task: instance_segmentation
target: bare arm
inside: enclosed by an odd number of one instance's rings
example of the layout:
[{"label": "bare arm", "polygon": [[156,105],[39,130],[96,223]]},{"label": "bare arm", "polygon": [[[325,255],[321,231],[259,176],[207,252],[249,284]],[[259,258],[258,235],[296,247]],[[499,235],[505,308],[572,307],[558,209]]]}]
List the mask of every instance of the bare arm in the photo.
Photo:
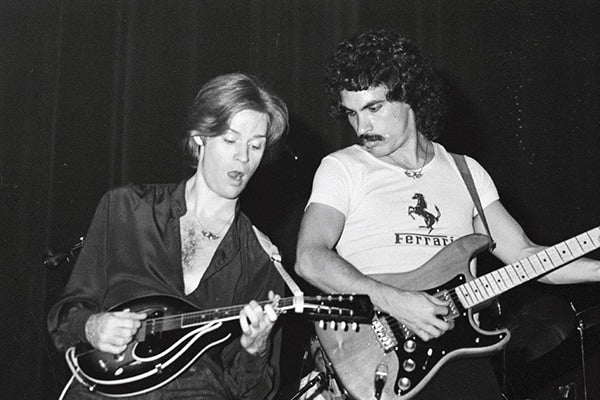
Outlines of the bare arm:
[{"label": "bare arm", "polygon": [[[499,201],[495,201],[484,209],[493,239],[497,242],[493,254],[505,263],[508,264],[532,255],[548,247],[542,246],[531,241],[517,221],[513,218]],[[540,282],[558,284],[568,284],[586,282],[600,282],[600,261],[587,258],[580,258],[567,265],[557,269],[539,279]],[[479,216],[475,220],[474,225],[476,232],[486,233]]]},{"label": "bare arm", "polygon": [[352,265],[339,256],[334,248],[342,233],[345,221],[344,215],[333,207],[313,202],[307,209],[303,217],[298,238],[296,272],[310,283],[327,292],[350,293],[367,293],[377,307],[398,319],[423,340],[427,340],[439,336],[452,327],[452,324],[444,321],[437,316],[448,314],[447,303],[421,292],[404,291],[382,283],[363,274]]}]

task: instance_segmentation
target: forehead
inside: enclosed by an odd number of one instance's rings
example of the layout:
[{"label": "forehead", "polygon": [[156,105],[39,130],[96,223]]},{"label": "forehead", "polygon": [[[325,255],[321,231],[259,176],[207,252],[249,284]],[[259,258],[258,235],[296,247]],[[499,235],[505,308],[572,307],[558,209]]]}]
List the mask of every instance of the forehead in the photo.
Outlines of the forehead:
[{"label": "forehead", "polygon": [[231,118],[229,124],[229,130],[241,135],[256,136],[266,136],[268,121],[268,116],[264,113],[252,110],[243,110],[235,113]]},{"label": "forehead", "polygon": [[358,110],[369,104],[376,102],[383,102],[387,101],[386,96],[388,90],[386,86],[379,86],[359,91],[352,91],[342,90],[340,93],[340,102],[343,107],[354,110]]}]

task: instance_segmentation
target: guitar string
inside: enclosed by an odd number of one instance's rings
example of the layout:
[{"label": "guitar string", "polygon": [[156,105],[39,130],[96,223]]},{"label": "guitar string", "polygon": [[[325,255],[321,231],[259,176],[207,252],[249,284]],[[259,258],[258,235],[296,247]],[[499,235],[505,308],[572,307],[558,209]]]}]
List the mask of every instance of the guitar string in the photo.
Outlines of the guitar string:
[{"label": "guitar string", "polygon": [[[146,323],[153,322],[166,322],[170,320],[180,320],[184,315],[186,319],[192,319],[198,317],[206,318],[206,316],[222,314],[226,314],[235,312],[239,312],[244,306],[238,306],[231,306],[209,311],[205,310],[201,310],[195,311],[188,313],[158,317],[152,318],[145,321]],[[283,306],[290,305],[291,303],[290,299],[280,299],[280,302],[289,304],[283,304]],[[272,303],[271,301],[263,301],[258,303],[260,306]]]},{"label": "guitar string", "polygon": [[[206,317],[211,315],[240,313],[238,312],[245,306],[232,306],[210,311],[201,310],[187,314],[182,314],[151,318],[143,322],[147,324],[161,322],[180,321],[183,315],[185,315],[185,320],[191,320],[195,318],[201,318],[206,319]],[[281,298],[278,302],[278,308],[284,308],[293,305],[295,298]],[[310,302],[322,302],[323,298],[313,297],[305,297],[304,300]],[[259,305],[271,304],[274,302],[268,300],[259,302]],[[333,307],[322,304],[317,307],[326,307],[329,309]]]},{"label": "guitar string", "polygon": [[[456,291],[460,286],[464,287],[477,281],[483,282],[482,277],[488,279],[488,287],[485,287],[486,293],[480,291],[472,288],[473,292],[480,293],[484,300],[472,299],[477,302],[472,306],[468,307],[463,307],[466,311],[476,305],[491,299],[544,273],[554,269],[565,263],[582,256],[596,249],[600,246],[595,244],[591,236],[591,232],[599,228],[596,227],[578,236],[574,237],[583,252],[576,256],[564,241],[516,262],[505,266],[482,276],[460,285],[449,291],[451,300],[456,304],[462,304]],[[499,272],[504,269],[510,281],[510,287],[503,289],[498,286],[501,291],[490,296],[488,288],[493,292],[495,291],[489,279],[493,272]],[[535,270],[530,259],[536,256],[539,260],[539,254],[545,255],[545,261],[550,263],[552,267],[548,268],[540,261],[541,268],[545,272],[539,273]],[[548,253],[548,249],[554,249],[564,261],[556,265]],[[529,261],[532,265],[534,276],[530,277],[526,269],[521,263],[525,259]],[[406,326],[394,318],[390,323],[388,320],[388,325],[392,328],[398,328],[401,324],[404,328]],[[508,271],[511,267],[519,282],[515,283],[512,277]],[[520,276],[516,269],[517,264],[521,265],[523,272],[526,276]],[[557,248],[561,245],[565,245],[569,251],[569,255]],[[588,245],[588,241],[584,240],[586,235],[588,239],[592,244],[591,250]],[[585,248],[580,241],[580,237],[584,237],[583,244],[589,247]],[[566,255],[570,258],[565,261],[562,255]]]}]

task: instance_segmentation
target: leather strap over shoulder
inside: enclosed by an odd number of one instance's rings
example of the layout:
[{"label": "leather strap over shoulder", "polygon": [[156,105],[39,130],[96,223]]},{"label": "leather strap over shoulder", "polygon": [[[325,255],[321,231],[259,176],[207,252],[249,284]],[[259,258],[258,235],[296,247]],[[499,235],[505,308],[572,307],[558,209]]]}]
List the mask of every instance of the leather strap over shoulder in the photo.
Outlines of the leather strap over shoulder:
[{"label": "leather strap over shoulder", "polygon": [[472,176],[465,159],[464,155],[459,155],[454,153],[448,152],[453,158],[456,164],[470,194],[477,210],[482,220],[483,224],[490,239],[489,252],[493,251],[496,245],[495,241],[493,239],[484,213],[479,196],[474,183]]},{"label": "leather strap over shoulder", "polygon": [[272,243],[268,237],[253,225],[253,229],[259,242],[272,261],[284,281],[290,289],[295,299],[294,303],[296,312],[302,312],[304,305],[304,296],[302,291],[297,284],[284,268],[282,264],[282,258],[277,247]]}]

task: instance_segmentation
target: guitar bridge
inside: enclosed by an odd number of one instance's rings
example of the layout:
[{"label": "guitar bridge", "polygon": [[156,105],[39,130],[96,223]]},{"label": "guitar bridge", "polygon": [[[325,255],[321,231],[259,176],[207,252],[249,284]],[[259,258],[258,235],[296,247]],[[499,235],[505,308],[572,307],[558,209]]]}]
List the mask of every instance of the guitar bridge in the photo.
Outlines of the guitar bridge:
[{"label": "guitar bridge", "polygon": [[397,348],[398,342],[389,325],[385,318],[378,318],[382,314],[378,311],[371,323],[372,328],[377,338],[378,342],[386,354]]}]

